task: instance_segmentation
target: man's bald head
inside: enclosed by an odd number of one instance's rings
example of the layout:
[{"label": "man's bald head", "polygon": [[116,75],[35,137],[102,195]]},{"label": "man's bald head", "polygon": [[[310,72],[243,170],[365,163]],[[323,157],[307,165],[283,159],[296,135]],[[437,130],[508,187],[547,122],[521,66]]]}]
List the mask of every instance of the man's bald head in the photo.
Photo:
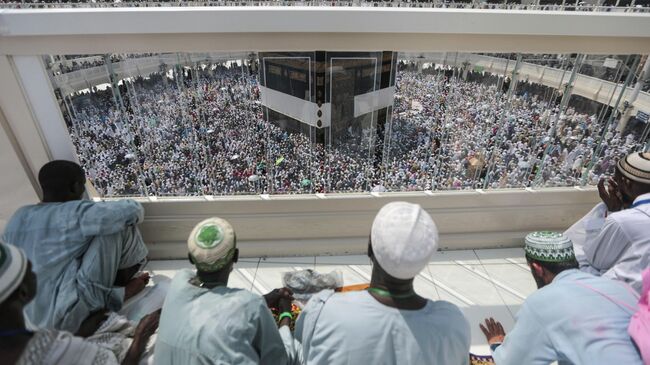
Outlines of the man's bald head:
[{"label": "man's bald head", "polygon": [[63,202],[81,199],[84,191],[85,177],[85,172],[79,165],[73,162],[64,160],[55,160],[46,164],[40,169],[38,177],[39,183],[43,191],[43,202]]}]

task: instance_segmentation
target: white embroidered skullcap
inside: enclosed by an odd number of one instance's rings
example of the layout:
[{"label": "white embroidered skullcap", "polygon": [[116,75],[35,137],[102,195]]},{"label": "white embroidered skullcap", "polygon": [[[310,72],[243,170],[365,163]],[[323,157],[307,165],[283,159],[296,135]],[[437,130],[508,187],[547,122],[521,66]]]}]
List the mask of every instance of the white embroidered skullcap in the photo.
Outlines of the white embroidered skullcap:
[{"label": "white embroidered skullcap", "polygon": [[526,255],[533,259],[544,262],[565,262],[575,260],[573,245],[572,241],[567,237],[561,233],[548,231],[539,231],[537,232],[532,232],[525,237],[525,244],[524,248]]},{"label": "white embroidered skullcap", "polygon": [[405,202],[391,202],[381,208],[374,220],[371,231],[371,246],[377,263],[390,275],[399,279],[410,279],[415,277],[427,264],[437,248],[438,242],[438,230],[432,218],[418,205]]},{"label": "white embroidered skullcap", "polygon": [[0,242],[0,303],[4,302],[21,284],[26,273],[28,262],[23,252],[17,247]]},{"label": "white embroidered skullcap", "polygon": [[234,255],[236,244],[235,233],[233,228],[228,221],[217,217],[213,217],[202,221],[195,226],[188,239],[188,249],[196,267],[201,271],[210,272],[218,271],[224,267],[231,261]]},{"label": "white embroidered skullcap", "polygon": [[646,184],[650,184],[650,152],[641,153],[637,152],[628,155],[619,161],[617,165],[619,171],[626,177],[632,180]]}]

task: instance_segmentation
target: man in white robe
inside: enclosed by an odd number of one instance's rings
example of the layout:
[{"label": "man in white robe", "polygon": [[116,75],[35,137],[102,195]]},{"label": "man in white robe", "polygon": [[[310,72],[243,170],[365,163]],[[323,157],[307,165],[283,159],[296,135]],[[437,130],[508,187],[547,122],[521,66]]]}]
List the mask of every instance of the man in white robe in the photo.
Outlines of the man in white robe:
[{"label": "man in white robe", "polygon": [[102,321],[98,330],[87,338],[83,338],[64,331],[45,329],[34,331],[27,329],[23,312],[24,308],[36,295],[38,281],[31,264],[21,250],[13,246],[0,243],[0,357],[2,364],[11,365],[59,365],[82,364],[105,365],[135,365],[139,363],[150,338],[158,326],[160,311],[152,313],[141,320],[137,327],[125,318],[113,313],[106,320]]},{"label": "man in white robe", "polygon": [[26,307],[26,315],[33,326],[40,328],[56,329],[76,332],[84,321],[97,311],[119,311],[126,300],[143,290],[148,280],[148,274],[132,278],[139,269],[148,252],[136,225],[143,220],[144,212],[140,204],[130,199],[112,202],[94,202],[82,199],[85,180],[83,169],[75,163],[67,161],[52,161],[42,167],[39,173],[39,182],[43,191],[43,201],[38,204],[22,207],[10,218],[2,237],[3,241],[21,248],[30,260],[39,279],[36,298]]},{"label": "man in white robe", "polygon": [[642,288],[641,272],[650,266],[650,153],[633,153],[618,162],[614,178],[609,180],[607,189],[603,180],[599,184],[599,194],[604,201],[564,233],[574,242],[575,252],[582,271],[623,281],[629,284],[639,293]]},{"label": "man in white robe", "polygon": [[444,301],[431,301],[416,294],[413,287],[413,278],[427,266],[437,246],[438,234],[435,224],[431,218],[419,205],[402,202],[392,202],[383,207],[376,216],[372,227],[368,252],[373,264],[371,287],[366,291],[335,294],[331,291],[325,291],[313,296],[297,320],[295,334],[297,357],[307,365],[379,364],[386,365],[419,364],[450,364],[459,365],[469,363],[470,330],[468,322],[456,306]]},{"label": "man in white robe", "polygon": [[[177,273],[173,280],[163,307],[160,325],[155,347],[154,360],[157,365],[227,364],[250,365],[256,364],[283,365],[293,361],[288,354],[292,345],[289,325],[291,318],[291,295],[287,289],[275,291],[263,297],[245,290],[227,287],[228,278],[238,257],[234,230],[228,222],[219,218],[211,218],[198,223],[188,238],[189,258],[198,271],[182,270]],[[280,308],[280,333],[268,305]]]},{"label": "man in white robe", "polygon": [[481,327],[493,351],[493,357],[496,365],[547,365],[555,361],[562,365],[610,365],[614,364],[641,365],[642,361],[639,353],[627,331],[631,316],[635,312],[639,297],[635,291],[625,283],[591,275],[578,270],[571,241],[561,234],[552,232],[534,232],[526,237],[525,251],[528,264],[539,289],[527,298],[517,315],[515,326],[507,337],[500,323],[491,318]]}]

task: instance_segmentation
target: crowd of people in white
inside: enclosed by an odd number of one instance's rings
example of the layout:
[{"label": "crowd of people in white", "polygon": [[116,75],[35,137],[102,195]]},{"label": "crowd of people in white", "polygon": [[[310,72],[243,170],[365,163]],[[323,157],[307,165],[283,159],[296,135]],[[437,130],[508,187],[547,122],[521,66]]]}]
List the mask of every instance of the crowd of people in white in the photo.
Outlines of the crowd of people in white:
[{"label": "crowd of people in white", "polygon": [[[571,105],[562,111],[557,101],[531,92],[522,84],[512,94],[490,81],[497,78],[489,76],[473,81],[431,69],[421,72],[403,67],[397,75],[395,100],[391,120],[385,128],[384,143],[378,143],[376,130],[349,129],[339,138],[366,141],[360,145],[338,141],[327,143],[312,142],[307,134],[289,132],[264,119],[256,73],[243,72],[240,67],[212,66],[194,70],[193,77],[156,74],[125,82],[118,98],[110,88],[73,96],[68,125],[82,163],[95,187],[103,195],[207,195],[468,189],[483,188],[509,188],[595,184],[602,175],[612,171],[616,158],[634,150],[638,142],[634,134],[622,136],[615,129],[617,121],[604,113],[593,115],[578,112]],[[380,162],[370,147],[383,148]]]}]

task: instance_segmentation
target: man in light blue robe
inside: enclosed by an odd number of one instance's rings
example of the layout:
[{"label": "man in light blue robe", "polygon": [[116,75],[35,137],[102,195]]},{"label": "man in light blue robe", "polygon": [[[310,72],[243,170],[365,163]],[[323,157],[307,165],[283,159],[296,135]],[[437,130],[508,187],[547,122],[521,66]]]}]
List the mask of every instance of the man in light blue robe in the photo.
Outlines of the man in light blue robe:
[{"label": "man in light blue robe", "polygon": [[25,308],[28,319],[34,327],[76,332],[84,321],[97,311],[119,311],[125,300],[140,292],[147,283],[148,276],[131,277],[138,271],[148,252],[136,226],[143,219],[144,213],[141,204],[131,200],[108,202],[94,202],[82,199],[85,180],[83,169],[77,164],[67,161],[53,161],[43,166],[39,173],[39,182],[43,190],[43,203],[21,207],[9,220],[2,237],[5,242],[21,248],[33,264],[33,268],[39,279],[36,299]]},{"label": "man in light blue robe", "polygon": [[[250,365],[256,364],[281,365],[292,363],[292,337],[289,329],[292,296],[286,289],[274,291],[263,297],[245,290],[227,287],[228,277],[238,257],[234,230],[228,222],[219,218],[209,218],[199,223],[188,237],[189,258],[198,271],[182,270],[177,273],[173,280],[163,307],[153,360],[158,365],[227,364]],[[281,334],[268,306],[279,307]]]},{"label": "man in light blue robe", "polygon": [[572,242],[562,234],[550,232],[536,232],[527,236],[525,249],[527,260],[534,278],[540,289],[528,297],[517,315],[516,323],[512,331],[506,336],[502,326],[491,318],[481,328],[488,339],[496,365],[547,365],[555,361],[562,365],[574,364],[595,365],[642,365],[642,360],[627,331],[631,316],[635,311],[639,297],[635,291],[625,283],[589,274],[578,270],[578,264],[574,255]]},{"label": "man in light blue robe", "polygon": [[393,202],[384,206],[379,212],[373,223],[368,253],[373,263],[373,269],[370,287],[365,291],[344,293],[322,292],[311,298],[296,322],[294,350],[298,359],[309,365],[353,365],[378,364],[385,365],[422,364],[461,365],[469,363],[470,332],[469,324],[459,309],[451,303],[443,301],[431,301],[416,294],[413,288],[413,280],[418,273],[425,268],[436,249],[438,238],[437,229],[432,219],[419,205],[402,202]]}]

